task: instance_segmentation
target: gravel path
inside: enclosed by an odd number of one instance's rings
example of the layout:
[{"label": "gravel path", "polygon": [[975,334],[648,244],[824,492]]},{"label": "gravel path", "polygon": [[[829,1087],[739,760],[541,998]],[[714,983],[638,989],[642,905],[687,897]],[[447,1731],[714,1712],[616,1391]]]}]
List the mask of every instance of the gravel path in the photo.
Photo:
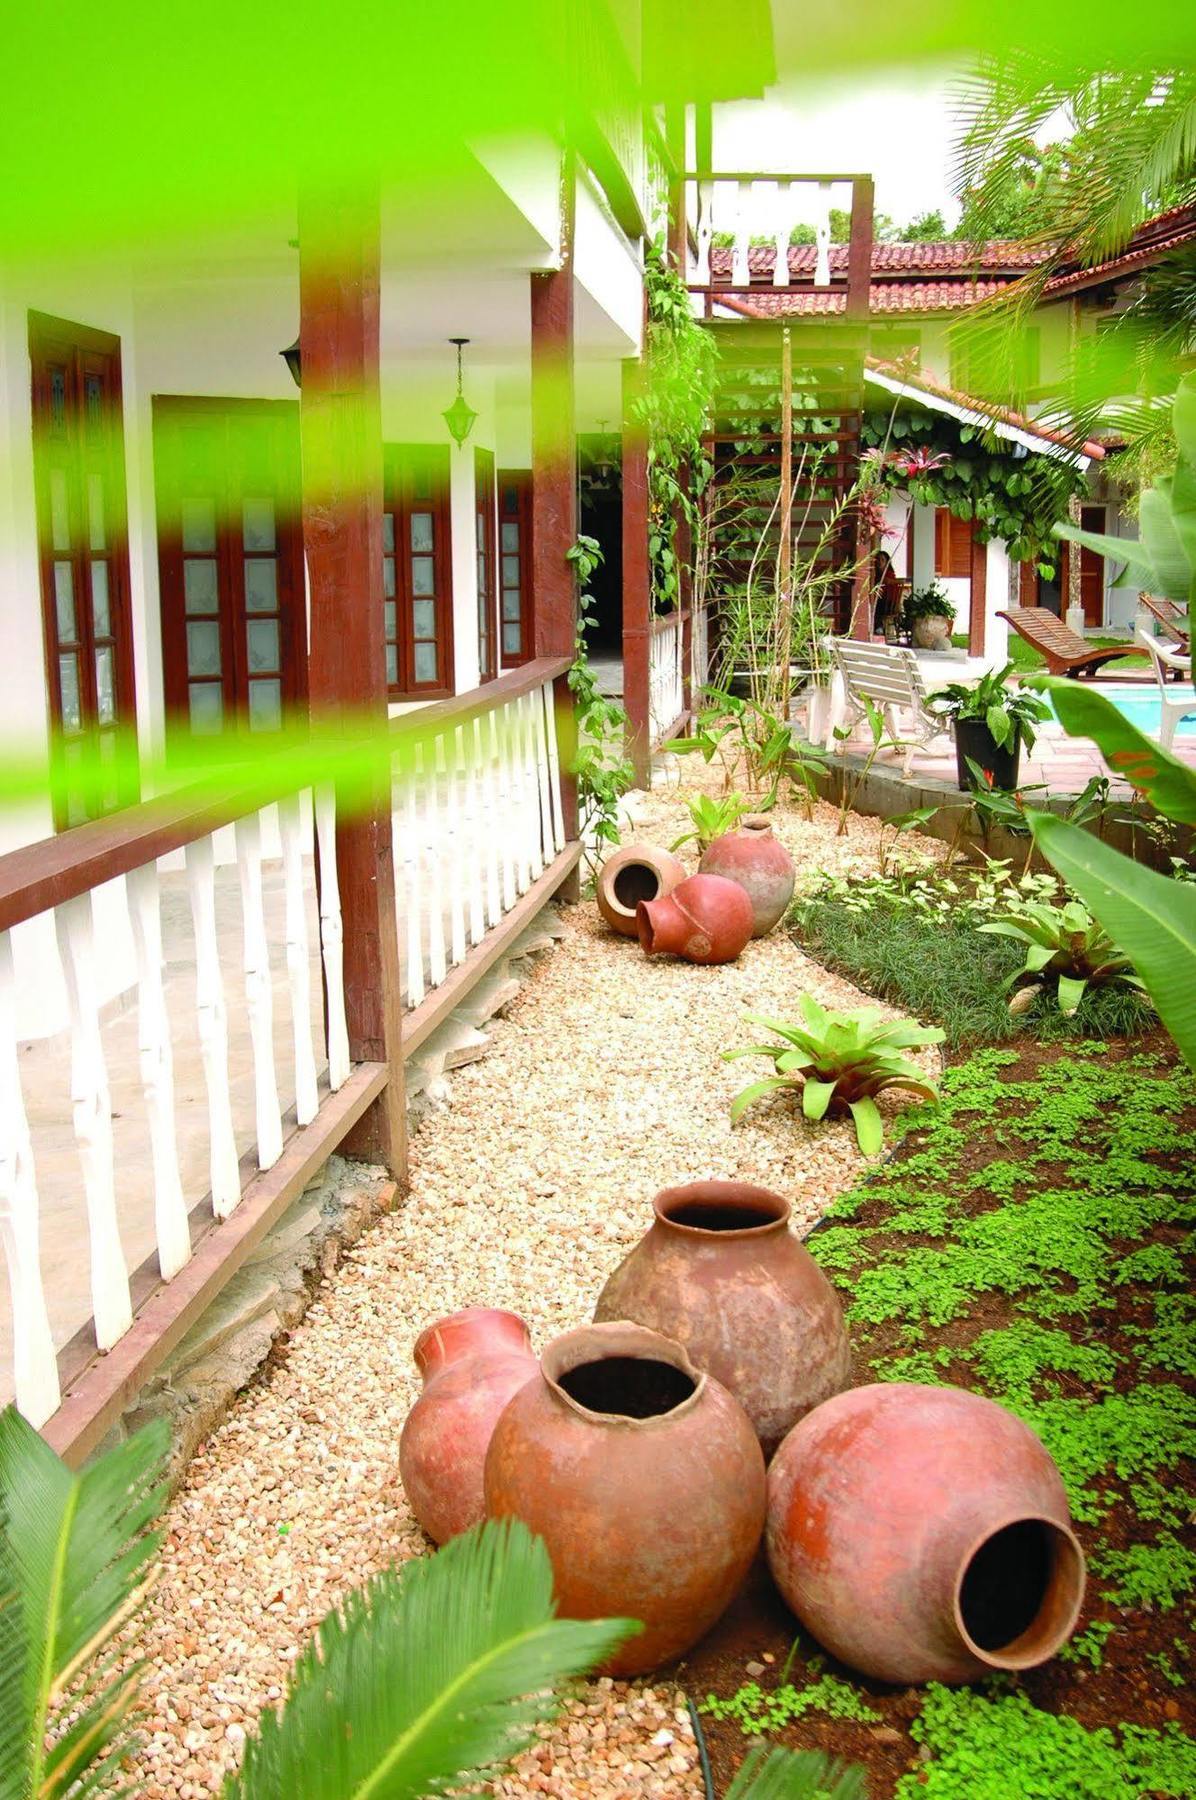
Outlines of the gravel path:
[{"label": "gravel path", "polygon": [[[732,1131],[726,1109],[746,1075],[717,1052],[752,1037],[741,1016],[749,1008],[787,1017],[806,988],[831,1005],[859,1004],[858,992],[806,959],[783,934],[750,944],[738,964],[711,969],[645,959],[634,942],[609,935],[589,903],[565,910],[566,938],[539,965],[505,1020],[495,1021],[490,1054],[454,1075],[452,1108],[431,1118],[412,1141],[410,1198],[367,1232],[323,1286],[282,1356],[198,1452],[168,1516],[161,1579],[152,1598],[144,1642],[150,1733],[139,1763],[148,1795],[194,1800],[217,1789],[260,1709],[279,1697],[300,1644],[343,1592],[389,1562],[427,1552],[397,1477],[398,1432],[417,1391],[410,1346],[426,1322],[467,1304],[503,1305],[525,1316],[537,1346],[589,1318],[602,1279],[649,1225],[651,1196],[662,1186],[707,1175],[751,1178],[790,1196],[798,1229],[808,1228],[861,1167],[849,1125],[807,1126],[789,1101],[756,1108]],[[702,1793],[690,1723],[675,1685],[600,1681],[582,1685],[552,1729],[493,1789],[499,1795],[548,1794],[564,1800],[688,1800]],[[834,811],[821,805],[812,823],[790,810],[775,819],[806,880],[819,868],[876,867],[877,822],[853,817],[848,838],[836,838]],[[709,771],[685,769],[685,785],[640,798],[637,836],[666,844],[684,828],[683,792],[717,785]],[[942,846],[905,839],[934,855]]]}]

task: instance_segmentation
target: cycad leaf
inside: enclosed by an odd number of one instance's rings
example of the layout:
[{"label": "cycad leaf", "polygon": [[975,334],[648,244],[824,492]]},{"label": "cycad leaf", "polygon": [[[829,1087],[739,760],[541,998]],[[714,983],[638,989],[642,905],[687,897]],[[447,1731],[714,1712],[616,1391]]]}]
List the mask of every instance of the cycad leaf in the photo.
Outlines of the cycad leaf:
[{"label": "cycad leaf", "polygon": [[551,1565],[545,1545],[515,1519],[487,1523],[448,1544],[438,1553],[377,1577],[330,1615],[298,1663],[282,1712],[264,1716],[259,1737],[248,1742],[243,1767],[225,1788],[230,1800],[412,1800],[481,1779],[489,1768],[519,1752],[553,1706],[545,1691],[601,1661],[638,1627],[630,1620],[569,1621],[554,1618]]},{"label": "cycad leaf", "polygon": [[880,1113],[875,1101],[869,1097],[863,1097],[849,1103],[855,1124],[858,1146],[864,1156],[878,1155],[883,1145],[883,1125]]},{"label": "cycad leaf", "polygon": [[[136,1611],[160,1537],[149,1529],[165,1500],[164,1468],[170,1437],[165,1420],[151,1425],[77,1474],[69,1470],[30,1425],[11,1406],[0,1414],[0,1512],[5,1520],[0,1565],[0,1605],[8,1592],[18,1597],[3,1609],[10,1623],[19,1622],[20,1656],[14,1659],[11,1628],[0,1640],[0,1713],[20,1719],[18,1733],[0,1733],[0,1793],[33,1792],[41,1800],[93,1790],[99,1772],[122,1756],[135,1684],[112,1664],[97,1661],[106,1642]],[[46,1729],[65,1686],[73,1722],[50,1753],[45,1749]],[[17,1780],[9,1787],[10,1760],[19,1735]]]},{"label": "cycad leaf", "polygon": [[726,1793],[725,1800],[867,1800],[864,1770],[857,1765],[845,1765],[818,1752],[795,1752],[777,1748],[766,1750],[761,1747],[749,1752]]}]

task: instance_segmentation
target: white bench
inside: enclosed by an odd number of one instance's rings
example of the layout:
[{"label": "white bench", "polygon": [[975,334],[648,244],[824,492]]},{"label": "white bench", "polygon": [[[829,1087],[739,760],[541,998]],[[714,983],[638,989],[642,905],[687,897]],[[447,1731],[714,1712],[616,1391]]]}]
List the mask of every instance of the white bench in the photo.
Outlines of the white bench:
[{"label": "white bench", "polygon": [[[836,728],[844,724],[851,729],[868,715],[865,702],[882,711],[890,737],[901,740],[904,750],[902,773],[908,777],[916,750],[927,750],[934,740],[950,736],[947,726],[929,709],[927,692],[915,654],[911,649],[842,638],[830,640],[835,669],[827,744],[842,753],[846,741],[835,736]],[[896,716],[899,712],[907,716],[899,723]]]}]

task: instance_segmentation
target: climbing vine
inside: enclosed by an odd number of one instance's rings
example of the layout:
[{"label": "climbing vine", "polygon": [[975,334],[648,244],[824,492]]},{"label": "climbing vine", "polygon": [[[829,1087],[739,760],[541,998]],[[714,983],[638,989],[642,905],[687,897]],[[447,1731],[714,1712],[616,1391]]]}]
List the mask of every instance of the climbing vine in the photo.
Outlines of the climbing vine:
[{"label": "climbing vine", "polygon": [[868,412],[860,432],[864,446],[885,448],[878,481],[884,491],[905,490],[918,505],[947,507],[958,518],[975,521],[979,540],[1005,539],[1011,562],[1035,561],[1046,579],[1054,575],[1056,547],[1051,531],[1055,523],[1067,518],[1069,498],[1086,490],[1084,474],[1072,464],[987,437],[982,428],[917,409],[894,412]]},{"label": "climbing vine", "polygon": [[679,517],[697,527],[697,502],[712,472],[703,442],[713,395],[716,350],[713,340],[693,316],[689,294],[679,275],[668,266],[662,245],[651,246],[645,261],[645,287],[648,319],[645,390],[634,409],[647,434],[650,548],[654,610],[664,614],[680,605],[682,564],[676,540]]}]

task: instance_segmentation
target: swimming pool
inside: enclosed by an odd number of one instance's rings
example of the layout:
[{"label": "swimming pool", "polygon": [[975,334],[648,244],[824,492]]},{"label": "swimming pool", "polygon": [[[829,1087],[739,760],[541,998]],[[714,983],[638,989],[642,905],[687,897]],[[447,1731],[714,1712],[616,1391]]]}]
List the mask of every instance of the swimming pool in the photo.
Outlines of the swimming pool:
[{"label": "swimming pool", "polygon": [[[1111,701],[1130,723],[1146,735],[1157,739],[1161,720],[1161,707],[1155,686],[1098,682],[1084,684],[1094,687]],[[1177,725],[1177,736],[1196,736],[1196,694],[1186,684],[1176,684],[1176,694],[1192,694],[1192,712],[1180,718]]]}]

